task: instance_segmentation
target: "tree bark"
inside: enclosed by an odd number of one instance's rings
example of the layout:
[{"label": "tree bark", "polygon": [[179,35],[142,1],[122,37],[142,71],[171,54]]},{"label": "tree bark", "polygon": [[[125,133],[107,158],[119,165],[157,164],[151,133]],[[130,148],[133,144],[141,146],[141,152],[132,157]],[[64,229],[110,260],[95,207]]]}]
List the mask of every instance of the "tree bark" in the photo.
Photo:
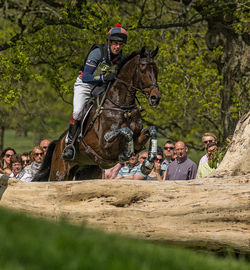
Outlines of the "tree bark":
[{"label": "tree bark", "polygon": [[[232,134],[236,126],[238,119],[238,115],[236,116],[233,112],[240,107],[239,111],[241,115],[247,112],[249,108],[249,81],[250,75],[249,64],[250,60],[249,47],[250,34],[246,24],[241,31],[237,30],[237,19],[235,17],[233,12],[237,9],[237,3],[228,3],[228,9],[225,9],[225,5],[218,6],[217,9],[215,3],[216,12],[207,18],[208,28],[206,36],[206,41],[208,48],[212,50],[220,46],[223,48],[223,53],[219,59],[218,58],[217,66],[220,73],[223,77],[222,82],[224,88],[221,92],[221,116],[222,134],[224,140],[228,135]],[[206,9],[208,4],[214,4],[214,1],[206,1],[202,7],[198,0],[196,10],[202,14]],[[239,101],[232,99],[238,95]]]},{"label": "tree bark", "polygon": [[44,182],[24,183],[14,179],[1,179],[0,205],[37,216],[58,220],[63,217],[74,223],[79,224],[86,222],[87,226],[101,228],[108,232],[112,232],[151,240],[184,245],[185,246],[218,250],[227,250],[228,246],[241,253],[250,254],[250,175],[246,176],[232,177],[225,179],[211,178],[207,179],[184,181],[144,181],[122,180],[94,180],[70,182]]}]

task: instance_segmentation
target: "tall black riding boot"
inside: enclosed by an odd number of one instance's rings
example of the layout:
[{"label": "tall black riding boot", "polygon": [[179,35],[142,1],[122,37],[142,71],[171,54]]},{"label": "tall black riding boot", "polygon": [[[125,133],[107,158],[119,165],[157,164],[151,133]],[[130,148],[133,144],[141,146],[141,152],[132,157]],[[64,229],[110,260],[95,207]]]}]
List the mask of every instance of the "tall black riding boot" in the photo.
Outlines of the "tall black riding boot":
[{"label": "tall black riding boot", "polygon": [[65,140],[66,144],[66,146],[63,151],[62,154],[62,159],[69,161],[72,161],[74,158],[75,154],[75,150],[73,145],[72,144],[73,139],[76,133],[78,128],[80,125],[80,121],[78,121],[76,120],[74,124],[70,124],[69,128],[68,133]]}]

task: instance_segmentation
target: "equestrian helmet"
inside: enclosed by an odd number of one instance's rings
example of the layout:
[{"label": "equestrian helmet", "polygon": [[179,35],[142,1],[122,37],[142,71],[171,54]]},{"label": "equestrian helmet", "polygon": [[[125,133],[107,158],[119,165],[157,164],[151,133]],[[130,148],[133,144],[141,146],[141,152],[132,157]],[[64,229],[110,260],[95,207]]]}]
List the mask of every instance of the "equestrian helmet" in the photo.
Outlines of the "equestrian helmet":
[{"label": "equestrian helmet", "polygon": [[125,29],[121,27],[121,25],[120,24],[116,24],[115,27],[111,28],[108,33],[107,38],[107,40],[115,41],[119,41],[125,43],[127,42],[127,33]]}]

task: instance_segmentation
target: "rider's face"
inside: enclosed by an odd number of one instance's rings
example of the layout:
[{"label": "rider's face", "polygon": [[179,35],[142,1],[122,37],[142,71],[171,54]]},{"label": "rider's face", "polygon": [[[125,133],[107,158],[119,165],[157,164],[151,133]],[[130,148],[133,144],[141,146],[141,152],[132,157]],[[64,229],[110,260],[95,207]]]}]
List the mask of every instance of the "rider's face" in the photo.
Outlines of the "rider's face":
[{"label": "rider's face", "polygon": [[119,53],[122,49],[124,45],[124,44],[123,42],[115,41],[110,41],[110,49],[112,53],[116,55],[119,54]]}]

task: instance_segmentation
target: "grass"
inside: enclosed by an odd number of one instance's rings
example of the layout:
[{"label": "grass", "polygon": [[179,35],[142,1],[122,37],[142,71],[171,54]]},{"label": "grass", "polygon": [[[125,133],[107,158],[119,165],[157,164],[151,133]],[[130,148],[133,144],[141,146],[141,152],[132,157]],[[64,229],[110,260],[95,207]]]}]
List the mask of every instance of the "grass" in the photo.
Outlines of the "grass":
[{"label": "grass", "polygon": [[89,229],[84,226],[75,226],[63,221],[56,223],[50,222],[46,220],[32,218],[28,217],[23,214],[17,213],[0,208],[0,214],[1,218],[0,227],[0,270],[48,270],[63,269],[67,270],[82,269],[98,270],[102,269],[113,270],[111,269],[128,270],[132,269],[139,270],[141,269],[146,270],[150,269],[193,270],[218,270],[240,270],[249,269],[250,264],[243,260],[238,260],[231,258],[221,258],[210,255],[198,254],[192,251],[184,249],[172,247],[167,247],[160,244],[155,244],[141,240],[136,240],[109,234],[100,231]]},{"label": "grass", "polygon": [[[17,153],[19,153],[28,152],[32,150],[35,145],[39,144],[40,143],[35,143],[35,138],[32,132],[28,132],[27,136],[25,137],[16,135],[16,134],[15,130],[13,130],[9,129],[5,131],[4,140],[4,147],[3,149],[7,147],[11,147],[14,148]],[[45,138],[48,139],[52,140],[52,138]]]}]

